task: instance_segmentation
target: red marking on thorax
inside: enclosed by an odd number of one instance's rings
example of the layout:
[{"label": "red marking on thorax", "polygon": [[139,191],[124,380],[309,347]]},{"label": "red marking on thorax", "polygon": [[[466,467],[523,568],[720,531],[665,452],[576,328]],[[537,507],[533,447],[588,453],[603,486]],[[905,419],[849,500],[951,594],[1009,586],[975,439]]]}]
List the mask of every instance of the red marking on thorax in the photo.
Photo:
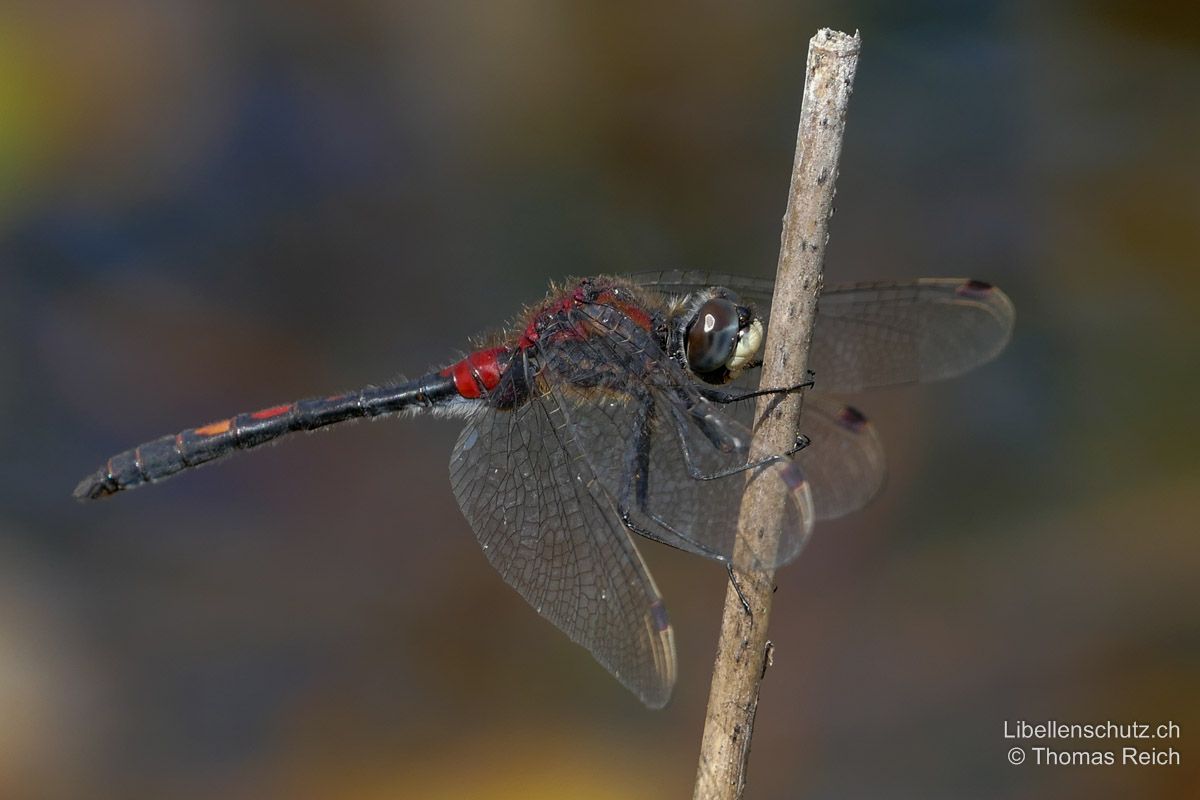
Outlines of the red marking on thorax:
[{"label": "red marking on thorax", "polygon": [[598,296],[597,301],[615,308],[641,328],[648,331],[652,328],[653,323],[651,317],[643,307],[628,300],[618,295],[611,290],[605,290]]},{"label": "red marking on thorax", "polygon": [[[647,310],[630,297],[628,291],[618,287],[603,288],[592,296],[586,291],[584,285],[579,285],[571,292],[537,310],[516,343],[516,348],[525,349],[530,347],[540,340],[542,336],[538,329],[538,323],[546,318],[565,313],[575,306],[591,303],[607,305],[617,310],[642,329],[651,331],[653,327],[653,318]],[[582,324],[577,324],[573,330],[560,327],[557,331],[557,336],[567,338],[575,336],[586,337],[589,332]]]},{"label": "red marking on thorax", "polygon": [[[636,325],[650,332],[653,327],[653,319],[650,313],[632,298],[628,290],[618,286],[600,289],[596,294],[590,294],[590,288],[585,290],[586,283],[578,286],[572,291],[537,310],[515,344],[518,349],[529,349],[543,337],[538,328],[539,322],[567,312],[574,307],[588,303],[607,305],[620,312]],[[555,338],[585,338],[590,334],[583,322],[577,322],[572,329],[556,325]]]},{"label": "red marking on thorax", "polygon": [[267,419],[285,414],[291,410],[292,404],[284,404],[269,408],[257,411],[250,414],[251,418],[257,420]]},{"label": "red marking on thorax", "polygon": [[545,317],[563,313],[583,301],[582,291],[577,289],[572,293],[567,295],[554,302],[547,305],[537,311],[521,335],[517,343],[517,347],[523,349],[529,348],[540,339],[541,335],[537,329],[539,320]]},{"label": "red marking on thorax", "polygon": [[503,368],[499,361],[499,356],[507,352],[505,347],[497,347],[475,352],[439,372],[442,377],[453,377],[455,387],[461,397],[472,399],[476,399],[482,396],[482,392],[492,390],[497,386],[503,373]]}]

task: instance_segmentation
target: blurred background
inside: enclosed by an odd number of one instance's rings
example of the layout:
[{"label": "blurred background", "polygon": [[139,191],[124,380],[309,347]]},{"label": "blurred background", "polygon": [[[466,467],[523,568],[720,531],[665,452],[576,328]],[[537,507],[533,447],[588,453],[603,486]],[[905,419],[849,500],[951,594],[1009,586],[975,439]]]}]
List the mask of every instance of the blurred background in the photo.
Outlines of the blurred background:
[{"label": "blurred background", "polygon": [[[449,359],[565,275],[680,267],[773,275],[809,38],[821,26],[862,31],[864,43],[843,158],[826,281],[970,275],[1003,286],[1018,308],[1016,337],[1000,360],[958,381],[854,398],[881,428],[892,468],[886,492],[864,513],[820,528],[801,560],[781,572],[771,633],[777,649],[758,710],[749,798],[1194,798],[1200,789],[1198,461],[1200,174],[1200,22],[1192,4],[766,2],[754,4],[448,3],[6,0],[0,8],[0,403],[5,416],[0,487],[0,796],[7,798],[660,798],[690,796],[726,578],[721,566],[648,543],[642,547],[674,618],[681,674],[672,705],[653,713],[528,607],[487,565],[449,490],[446,465],[459,425],[435,420],[384,421],[302,438],[105,504],[76,505],[69,491],[110,454],[144,440],[242,411],[417,373]],[[1010,767],[1002,725],[1022,720],[1177,722],[1182,767]]]}]

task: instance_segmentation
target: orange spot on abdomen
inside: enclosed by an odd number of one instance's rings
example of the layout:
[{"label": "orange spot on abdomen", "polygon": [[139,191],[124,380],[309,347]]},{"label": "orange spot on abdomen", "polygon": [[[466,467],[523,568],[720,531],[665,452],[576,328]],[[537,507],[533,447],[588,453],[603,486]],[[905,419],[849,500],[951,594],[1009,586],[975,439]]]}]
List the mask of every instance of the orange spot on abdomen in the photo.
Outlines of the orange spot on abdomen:
[{"label": "orange spot on abdomen", "polygon": [[193,430],[197,435],[204,436],[215,436],[229,431],[232,426],[232,419],[228,419],[215,422]]}]

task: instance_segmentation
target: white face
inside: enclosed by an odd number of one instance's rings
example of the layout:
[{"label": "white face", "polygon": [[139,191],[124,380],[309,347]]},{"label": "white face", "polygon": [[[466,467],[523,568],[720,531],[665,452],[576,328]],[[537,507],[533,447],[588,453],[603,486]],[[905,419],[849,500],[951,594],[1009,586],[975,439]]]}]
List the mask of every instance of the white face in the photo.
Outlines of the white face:
[{"label": "white face", "polygon": [[733,353],[727,364],[727,368],[734,373],[738,372],[758,354],[763,340],[763,327],[760,321],[756,318],[751,321],[750,325],[739,331],[737,343]]}]

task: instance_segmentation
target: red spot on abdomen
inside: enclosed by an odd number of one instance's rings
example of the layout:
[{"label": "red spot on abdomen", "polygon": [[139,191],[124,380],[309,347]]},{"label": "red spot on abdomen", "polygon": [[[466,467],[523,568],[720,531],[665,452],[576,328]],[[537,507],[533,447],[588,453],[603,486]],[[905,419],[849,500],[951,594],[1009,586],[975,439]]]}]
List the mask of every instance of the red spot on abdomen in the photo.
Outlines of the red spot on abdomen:
[{"label": "red spot on abdomen", "polygon": [[460,396],[470,399],[480,398],[484,391],[489,391],[497,386],[503,373],[503,367],[499,361],[499,356],[507,352],[506,348],[498,347],[472,353],[466,358],[442,370],[439,374],[445,377],[453,377],[455,387]]},{"label": "red spot on abdomen", "polygon": [[292,408],[292,404],[284,404],[250,413],[251,418],[258,420],[267,419],[287,413]]}]

